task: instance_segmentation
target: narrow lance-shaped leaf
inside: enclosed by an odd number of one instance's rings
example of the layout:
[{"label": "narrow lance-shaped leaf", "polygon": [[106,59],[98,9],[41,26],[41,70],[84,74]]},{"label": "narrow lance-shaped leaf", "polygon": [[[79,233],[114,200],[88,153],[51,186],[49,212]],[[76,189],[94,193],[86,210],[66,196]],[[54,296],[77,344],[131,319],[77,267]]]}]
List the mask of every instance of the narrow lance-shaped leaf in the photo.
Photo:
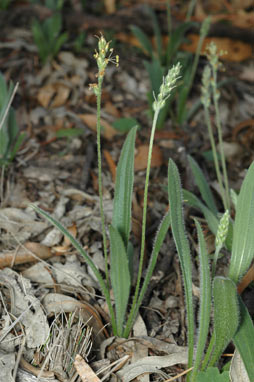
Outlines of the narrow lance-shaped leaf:
[{"label": "narrow lance-shaped leaf", "polygon": [[240,296],[239,298],[240,318],[241,316],[240,323],[238,329],[233,338],[233,342],[240,354],[246,370],[250,381],[254,381],[254,327],[253,322],[248,311]]},{"label": "narrow lance-shaped leaf", "polygon": [[112,224],[117,231],[121,234],[125,247],[127,248],[131,226],[131,218],[132,196],[133,191],[134,171],[134,161],[135,139],[136,135],[137,127],[133,127],[128,134],[123,147],[121,153],[117,169],[114,200]]},{"label": "narrow lance-shaped leaf", "polygon": [[198,373],[197,378],[195,381],[196,382],[230,382],[229,373],[228,371],[224,371],[223,373],[220,373],[218,368],[216,367],[209,367],[206,371],[202,371]]},{"label": "narrow lance-shaped leaf", "polygon": [[110,277],[114,295],[115,303],[116,316],[117,330],[117,335],[122,337],[123,331],[124,321],[129,297],[130,289],[130,277],[128,260],[125,246],[121,236],[119,232],[111,225],[109,230],[110,234]]},{"label": "narrow lance-shaped leaf", "polygon": [[38,207],[34,205],[30,205],[34,210],[43,216],[54,226],[68,238],[74,247],[84,258],[87,263],[91,268],[94,274],[97,279],[103,293],[106,299],[107,304],[109,308],[111,319],[112,326],[114,333],[116,330],[116,326],[115,317],[111,302],[110,295],[102,276],[100,272],[97,268],[90,256],[88,255],[82,246],[64,226],[59,222],[43,210]]},{"label": "narrow lance-shaped leaf", "polygon": [[192,286],[192,268],[189,244],[185,234],[185,230],[182,206],[182,192],[179,173],[174,161],[170,159],[168,169],[168,190],[170,209],[172,231],[178,254],[182,271],[186,298],[188,329],[188,344],[189,348],[188,365],[190,368],[192,365],[194,342],[194,316],[193,309]]},{"label": "narrow lance-shaped leaf", "polygon": [[241,187],[237,202],[232,248],[232,253],[229,270],[229,276],[235,283],[239,282],[241,278],[248,269],[254,256],[254,161],[249,168]]},{"label": "narrow lance-shaped leaf", "polygon": [[201,227],[197,220],[195,220],[198,235],[199,249],[200,276],[200,299],[199,322],[198,338],[197,345],[196,356],[192,373],[191,378],[192,381],[195,381],[200,367],[207,339],[209,328],[210,319],[211,303],[211,279],[210,274],[209,259],[206,247],[205,241]]},{"label": "narrow lance-shaped leaf", "polygon": [[167,233],[169,229],[171,220],[170,219],[170,214],[171,213],[167,212],[162,221],[156,234],[155,238],[152,252],[149,263],[144,280],[135,308],[133,312],[132,316],[129,316],[128,320],[124,334],[124,337],[128,337],[131,328],[136,318],[138,311],[143,299],[153,273],[157,260],[160,249]]},{"label": "narrow lance-shaped leaf", "polygon": [[207,182],[201,169],[196,161],[190,156],[188,156],[189,163],[191,167],[192,172],[194,176],[195,182],[197,185],[204,201],[205,201],[208,207],[213,213],[215,215],[216,215],[218,211],[215,202],[210,188]]},{"label": "narrow lance-shaped leaf", "polygon": [[131,31],[138,40],[143,50],[150,55],[151,58],[153,54],[153,48],[151,43],[149,39],[145,33],[138,27],[133,25],[130,26]]},{"label": "narrow lance-shaped leaf", "polygon": [[210,361],[208,366],[213,366],[218,360],[221,354],[232,339],[236,332],[239,324],[240,315],[239,312],[239,307],[237,294],[236,285],[231,279],[219,276],[214,278],[213,292],[214,306],[214,321],[215,343],[213,353]]},{"label": "narrow lance-shaped leaf", "polygon": [[[186,204],[201,211],[204,215],[208,225],[213,234],[216,235],[219,223],[219,219],[212,213],[210,209],[206,207],[204,203],[203,203],[192,193],[184,189],[183,190],[183,196]],[[227,236],[225,245],[228,250],[231,250],[232,246],[233,226],[231,221],[230,220],[228,234]]]},{"label": "narrow lance-shaped leaf", "polygon": [[163,58],[163,47],[162,36],[158,20],[155,13],[151,7],[147,7],[147,11],[152,21],[155,38],[158,55],[160,60],[164,59]]},{"label": "narrow lance-shaped leaf", "polygon": [[216,235],[217,230],[219,222],[219,220],[213,212],[202,202],[192,193],[190,191],[183,189],[183,196],[186,204],[201,211],[203,214],[211,231]]}]

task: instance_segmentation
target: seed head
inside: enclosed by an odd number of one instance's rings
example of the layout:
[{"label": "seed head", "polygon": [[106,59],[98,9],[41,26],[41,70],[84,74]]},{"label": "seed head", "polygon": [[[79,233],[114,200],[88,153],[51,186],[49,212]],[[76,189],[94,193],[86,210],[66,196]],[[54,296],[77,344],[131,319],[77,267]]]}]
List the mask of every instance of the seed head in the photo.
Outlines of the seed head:
[{"label": "seed head", "polygon": [[164,106],[167,99],[171,94],[172,90],[176,87],[176,83],[180,76],[179,74],[181,69],[181,65],[179,62],[169,70],[167,76],[163,78],[162,84],[161,84],[157,100],[154,96],[155,100],[153,106],[154,111],[158,109],[160,109]]},{"label": "seed head", "polygon": [[230,218],[229,212],[230,211],[226,210],[222,217],[221,217],[217,231],[215,243],[216,247],[222,248],[222,246],[223,246],[227,236],[229,224],[229,216]]}]

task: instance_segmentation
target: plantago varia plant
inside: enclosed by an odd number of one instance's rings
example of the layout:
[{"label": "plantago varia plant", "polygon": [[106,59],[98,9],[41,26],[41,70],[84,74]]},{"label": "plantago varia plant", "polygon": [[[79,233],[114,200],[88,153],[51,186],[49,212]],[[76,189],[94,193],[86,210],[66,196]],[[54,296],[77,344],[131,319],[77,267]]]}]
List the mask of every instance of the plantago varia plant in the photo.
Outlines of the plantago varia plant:
[{"label": "plantago varia plant", "polygon": [[[219,191],[222,201],[224,209],[230,211],[230,200],[227,171],[223,145],[222,129],[218,103],[220,95],[217,83],[217,75],[218,69],[222,66],[218,58],[225,52],[218,52],[215,44],[213,42],[207,47],[207,55],[209,62],[206,66],[203,72],[201,92],[201,103],[203,104],[205,121],[208,129],[208,134],[212,150],[214,164],[219,187]],[[209,186],[199,166],[193,158],[189,156],[189,163],[196,183],[198,187],[204,202],[200,201],[197,197],[188,191],[184,190],[183,192],[184,198],[188,204],[202,211],[207,221],[210,230],[216,235],[220,220],[220,215]],[[210,108],[212,102],[215,110],[215,116],[219,145],[220,160],[217,151],[210,115]],[[225,242],[227,249],[231,250],[232,246],[233,227],[231,219],[229,219],[228,233]],[[235,200],[235,195],[231,191],[231,194]]]},{"label": "plantago varia plant", "polygon": [[[168,187],[172,231],[181,265],[186,298],[187,321],[188,325],[189,366],[194,365],[192,373],[186,379],[192,382],[199,381],[199,370],[205,370],[216,365],[222,353],[231,340],[233,341],[243,360],[250,381],[254,381],[254,326],[249,314],[241,298],[237,293],[237,284],[248,269],[254,257],[254,161],[250,166],[244,180],[237,200],[232,247],[232,251],[228,273],[227,277],[216,276],[215,272],[218,255],[225,242],[229,225],[229,211],[225,212],[219,223],[215,243],[216,251],[213,264],[212,275],[210,275],[209,261],[204,238],[200,225],[196,220],[199,245],[200,273],[200,301],[199,324],[195,356],[194,358],[194,318],[192,297],[191,261],[189,245],[185,233],[182,211],[182,192],[179,173],[174,162],[169,160]],[[210,318],[211,305],[213,305],[213,333],[206,353],[205,346],[207,341]],[[213,372],[209,369],[209,373]]]},{"label": "plantago varia plant", "polygon": [[[101,126],[100,122],[102,85],[107,65],[111,62],[118,66],[119,60],[118,56],[114,57],[109,43],[101,36],[98,42],[98,49],[94,56],[98,65],[97,83],[90,85],[97,98],[97,138],[98,160],[98,173],[100,208],[102,226],[103,246],[105,265],[105,279],[97,268],[92,259],[77,240],[56,220],[38,207],[32,206],[64,234],[69,238],[73,245],[84,258],[96,277],[99,285],[108,305],[113,335],[128,337],[137,315],[155,266],[160,248],[170,225],[170,216],[168,212],[163,219],[156,235],[150,260],[142,285],[141,283],[144,259],[147,208],[148,188],[153,144],[156,125],[160,111],[164,106],[166,101],[175,87],[180,73],[180,64],[175,65],[169,70],[160,87],[160,91],[153,103],[154,115],[150,139],[145,184],[141,247],[137,280],[134,295],[131,300],[130,291],[132,276],[129,265],[133,250],[130,242],[132,197],[134,177],[134,152],[137,127],[132,128],[128,134],[122,149],[117,169],[112,222],[109,228],[110,258],[110,268],[108,264],[108,255],[106,225],[103,208],[102,185],[102,172],[101,143],[100,136]],[[110,293],[112,287],[114,299],[111,302]]]},{"label": "plantago varia plant", "polygon": [[12,102],[18,87],[18,83],[14,88],[11,83],[8,87],[4,77],[0,72],[0,166],[4,166],[9,164],[13,160],[23,141],[25,137],[24,133],[20,134],[18,126],[16,120],[15,112],[11,105]]},{"label": "plantago varia plant", "polygon": [[[168,189],[171,214],[172,230],[181,265],[186,297],[186,305],[188,329],[189,357],[189,366],[191,366],[193,357],[193,372],[186,378],[192,382],[201,380],[207,370],[207,376],[214,372],[214,379],[218,371],[215,367],[222,353],[230,341],[233,341],[241,356],[250,380],[254,382],[254,329],[252,321],[246,308],[237,292],[236,286],[248,269],[254,256],[254,163],[249,167],[238,197],[235,192],[231,191],[232,202],[236,211],[234,223],[230,216],[230,205],[228,181],[225,158],[223,149],[222,130],[218,106],[219,94],[217,87],[217,71],[220,66],[219,57],[216,47],[213,43],[208,48],[208,57],[210,65],[206,66],[203,74],[202,85],[202,101],[209,135],[220,193],[225,211],[223,215],[219,214],[213,195],[199,166],[192,157],[188,157],[190,166],[204,203],[189,191],[183,189],[183,197],[189,205],[202,211],[211,230],[215,236],[215,253],[213,258],[211,275],[204,237],[199,223],[195,221],[198,236],[199,248],[200,278],[200,301],[199,324],[195,355],[193,350],[194,342],[194,328],[191,283],[191,273],[190,250],[184,231],[184,225],[181,208],[182,202],[180,179],[176,165],[170,160],[169,167]],[[221,250],[224,246],[232,253],[227,277],[216,276],[216,265]],[[209,113],[211,102],[214,104],[219,145],[220,161],[218,156]],[[210,320],[211,306],[213,307],[213,333],[208,347],[205,352]],[[225,380],[229,380],[229,375],[225,376]]]}]

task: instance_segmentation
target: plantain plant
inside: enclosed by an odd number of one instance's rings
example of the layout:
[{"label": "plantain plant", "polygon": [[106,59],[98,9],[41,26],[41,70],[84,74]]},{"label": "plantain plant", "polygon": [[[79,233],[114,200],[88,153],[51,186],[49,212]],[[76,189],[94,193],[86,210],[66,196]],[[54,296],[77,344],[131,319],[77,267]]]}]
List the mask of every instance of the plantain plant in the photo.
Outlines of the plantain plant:
[{"label": "plantain plant", "polygon": [[22,143],[25,138],[25,133],[20,134],[18,126],[16,120],[15,112],[11,105],[13,99],[18,86],[14,87],[12,83],[8,86],[3,75],[0,72],[0,166],[4,166],[9,164],[14,158]]},{"label": "plantain plant", "polygon": [[[134,176],[134,161],[135,141],[137,126],[130,130],[123,146],[117,168],[112,222],[109,228],[109,239],[106,234],[106,225],[103,206],[102,187],[101,129],[100,119],[101,113],[101,97],[103,80],[108,63],[112,62],[118,66],[119,58],[112,56],[113,51],[102,35],[98,42],[98,50],[94,55],[98,68],[97,78],[98,82],[90,85],[97,98],[97,143],[98,165],[98,176],[100,207],[105,267],[105,278],[97,268],[92,259],[77,240],[56,220],[40,208],[33,206],[35,210],[43,216],[69,238],[73,245],[84,258],[96,277],[99,285],[108,305],[113,334],[119,336],[128,337],[137,316],[139,309],[153,272],[161,246],[170,225],[170,216],[168,212],[163,219],[155,237],[154,244],[142,286],[141,283],[144,261],[147,206],[149,180],[154,136],[159,114],[176,85],[180,72],[180,64],[175,65],[169,70],[167,75],[162,82],[159,93],[153,104],[154,115],[150,139],[144,193],[144,200],[141,243],[138,274],[134,293],[131,297],[131,287],[132,275],[130,266],[133,249],[130,240],[131,223],[132,217],[131,211]],[[111,287],[113,291],[114,299],[112,302],[110,295]],[[108,256],[108,238],[110,245],[110,256]]]},{"label": "plantain plant", "polygon": [[[97,268],[94,262],[81,245],[61,223],[36,206],[32,207],[69,238],[73,245],[84,258],[96,277],[99,285],[108,305],[113,334],[128,338],[157,261],[158,254],[170,224],[180,261],[186,298],[186,307],[188,331],[188,368],[193,367],[192,372],[187,375],[187,382],[199,382],[206,378],[212,380],[229,381],[229,372],[220,375],[216,366],[221,355],[229,342],[233,341],[243,361],[250,380],[254,381],[254,326],[247,310],[237,292],[237,284],[248,269],[254,256],[254,161],[248,170],[237,199],[235,220],[233,224],[230,218],[230,211],[226,210],[220,220],[216,214],[217,210],[210,191],[202,180],[200,188],[209,206],[204,210],[208,215],[212,209],[217,220],[213,222],[216,235],[215,244],[216,250],[211,273],[204,235],[199,223],[195,221],[199,245],[200,275],[200,292],[199,328],[196,342],[195,335],[194,313],[192,291],[192,259],[189,244],[186,237],[182,206],[183,202],[183,192],[177,167],[171,159],[168,166],[168,194],[170,207],[169,212],[165,215],[157,232],[147,270],[142,285],[141,278],[143,272],[148,190],[154,136],[159,114],[176,85],[180,71],[180,64],[173,66],[163,80],[153,104],[154,115],[150,139],[145,182],[141,245],[137,280],[133,296],[131,294],[132,274],[130,264],[133,251],[130,239],[131,225],[131,211],[134,174],[134,152],[137,127],[131,128],[124,143],[117,168],[112,222],[109,228],[109,238],[106,233],[106,225],[103,206],[102,187],[101,128],[100,120],[102,87],[105,71],[110,61],[118,66],[119,58],[112,56],[113,51],[102,35],[94,56],[97,62],[98,70],[97,76],[98,82],[90,85],[97,98],[97,137],[99,193],[105,268],[105,277]],[[228,272],[225,277],[216,276],[216,263],[221,250],[227,244],[228,232],[234,226],[231,247],[231,258]],[[213,324],[213,332],[206,350],[206,344],[209,338],[212,312],[214,317]],[[200,177],[200,172],[193,161],[193,167]],[[108,255],[108,240],[111,248]],[[111,288],[113,292],[113,300],[110,295]]]},{"label": "plantain plant", "polygon": [[57,55],[63,44],[67,41],[68,37],[68,33],[66,32],[61,33],[62,27],[62,15],[59,13],[55,13],[42,22],[38,21],[39,20],[34,20],[32,24],[32,31],[33,37],[37,47],[40,60],[43,65],[48,61],[53,59]]},{"label": "plantain plant", "polygon": [[[167,5],[168,35],[166,44],[164,44],[159,22],[154,12],[150,7],[146,6],[147,16],[151,19],[152,23],[155,40],[155,49],[148,36],[138,27],[134,25],[131,26],[131,31],[137,39],[143,52],[145,53],[148,59],[144,60],[144,64],[149,76],[151,86],[151,90],[148,94],[148,100],[150,108],[150,112],[153,116],[153,103],[154,95],[157,97],[162,79],[170,66],[174,65],[180,61],[182,68],[182,80],[177,89],[177,94],[174,90],[162,109],[159,117],[157,127],[159,129],[163,127],[169,113],[176,123],[181,124],[187,121],[196,109],[197,104],[190,110],[187,109],[187,99],[192,87],[199,60],[202,44],[208,32],[210,24],[210,18],[205,19],[200,30],[200,37],[194,59],[192,53],[180,51],[180,46],[187,40],[185,36],[186,32],[192,27],[197,24],[188,20],[179,25],[176,29],[172,31],[171,24],[171,10],[170,1],[168,0]],[[172,105],[174,101],[176,104],[176,115],[174,112]]]},{"label": "plantain plant", "polygon": [[[199,324],[195,358],[194,354],[194,316],[192,294],[191,255],[189,245],[186,237],[182,211],[183,199],[179,173],[174,161],[170,160],[168,174],[168,189],[172,232],[181,264],[186,300],[186,305],[188,329],[189,357],[188,366],[193,366],[193,371],[186,379],[191,382],[200,381],[201,375],[205,376],[205,370],[208,374],[213,373],[211,368],[216,365],[222,353],[231,340],[233,341],[240,354],[249,377],[250,382],[254,380],[254,326],[250,316],[241,298],[237,293],[237,284],[247,271],[254,257],[254,161],[250,166],[243,182],[237,202],[231,256],[227,277],[216,276],[216,263],[220,250],[225,244],[229,223],[229,211],[225,212],[219,223],[215,241],[216,253],[211,274],[204,237],[198,221],[195,222],[198,235],[200,267],[200,301]],[[208,347],[205,353],[205,346],[208,339],[209,323],[211,319],[211,306],[213,306],[213,333]],[[217,371],[214,371],[214,380]]]}]

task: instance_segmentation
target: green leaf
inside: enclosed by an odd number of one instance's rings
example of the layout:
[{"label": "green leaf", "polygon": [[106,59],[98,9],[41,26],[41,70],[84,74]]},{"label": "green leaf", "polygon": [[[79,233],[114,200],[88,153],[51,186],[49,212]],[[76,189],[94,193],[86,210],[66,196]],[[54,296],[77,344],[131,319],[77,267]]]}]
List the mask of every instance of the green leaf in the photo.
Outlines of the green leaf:
[{"label": "green leaf", "polygon": [[188,156],[188,160],[193,174],[194,176],[195,182],[198,187],[200,192],[203,199],[206,203],[208,207],[213,213],[215,216],[218,212],[211,190],[203,173],[197,162],[190,156]]},{"label": "green leaf", "polygon": [[162,36],[158,20],[155,13],[151,7],[147,6],[147,11],[152,20],[153,28],[155,36],[156,46],[158,54],[160,61],[162,61],[163,47],[162,40]]},{"label": "green leaf", "polygon": [[229,270],[229,277],[236,283],[238,283],[249,267],[254,256],[254,161],[249,168],[242,185],[237,201],[233,240],[232,249],[232,253]]},{"label": "green leaf", "polygon": [[149,75],[151,85],[152,89],[153,97],[154,99],[154,95],[156,98],[158,94],[160,89],[160,85],[161,85],[164,73],[165,72],[164,69],[157,58],[153,58],[152,62],[144,61],[144,64],[147,71]]},{"label": "green leaf", "polygon": [[134,323],[135,320],[138,313],[139,308],[141,304],[145,294],[151,278],[155,267],[160,249],[167,233],[169,229],[170,223],[170,213],[168,212],[164,217],[156,234],[154,242],[153,249],[148,266],[143,284],[132,316],[128,318],[128,325],[124,333],[124,337],[127,338],[129,334],[130,329]]},{"label": "green leaf", "polygon": [[153,48],[151,43],[149,39],[145,33],[138,27],[133,25],[130,26],[131,31],[138,40],[141,46],[141,47],[147,55],[148,54],[151,58],[153,55]]},{"label": "green leaf", "polygon": [[19,134],[16,141],[14,145],[11,149],[10,155],[9,156],[9,160],[10,162],[13,161],[17,153],[26,137],[27,136],[25,132],[20,134]]},{"label": "green leaf", "polygon": [[190,250],[188,241],[186,237],[182,206],[182,192],[179,173],[175,163],[170,158],[168,169],[168,191],[170,210],[172,231],[178,254],[182,271],[186,300],[188,328],[188,344],[189,348],[188,365],[192,365],[194,342],[194,316],[193,309],[192,286],[192,268]]},{"label": "green leaf", "polygon": [[100,287],[106,299],[107,304],[109,308],[113,330],[116,333],[116,326],[115,317],[111,302],[109,291],[104,281],[100,272],[97,268],[90,256],[88,255],[82,246],[66,228],[59,222],[43,210],[36,206],[32,204],[31,206],[35,211],[43,216],[48,221],[67,237],[78,252],[78,253],[82,255],[87,263],[89,265],[98,281]]},{"label": "green leaf", "polygon": [[[5,78],[1,72],[0,73],[0,108],[1,110],[0,119],[2,119],[2,115],[5,107],[7,107],[11,93],[10,88],[8,91],[7,85],[5,79]],[[13,90],[12,88],[11,90]]]},{"label": "green leaf", "polygon": [[110,235],[110,278],[113,290],[115,302],[116,317],[117,331],[118,336],[122,337],[123,333],[124,326],[124,322],[130,291],[130,283],[131,285],[130,277],[128,260],[125,246],[121,236],[117,229],[116,229],[111,225],[109,229]]},{"label": "green leaf", "polygon": [[2,10],[6,10],[10,4],[12,0],[1,0],[0,3],[0,9]]},{"label": "green leaf", "polygon": [[36,20],[34,20],[32,24],[32,30],[33,38],[37,47],[39,56],[43,64],[44,63],[45,63],[48,57],[49,51],[49,43],[46,38],[44,34],[43,28],[41,24]]},{"label": "green leaf", "polygon": [[215,343],[212,356],[209,362],[209,366],[213,366],[218,360],[224,350],[235,334],[238,328],[240,316],[239,312],[239,308],[236,285],[231,279],[219,276],[216,276],[214,279],[213,289],[214,309],[214,321]]},{"label": "green leaf", "polygon": [[169,66],[175,58],[180,46],[184,41],[184,36],[188,29],[189,29],[197,23],[189,22],[184,22],[186,23],[181,23],[173,32],[170,37],[168,41],[166,52],[167,60],[167,66]]},{"label": "green leaf", "polygon": [[10,106],[12,98],[15,90],[11,82],[8,88],[4,76],[2,76],[0,72],[0,165],[7,164],[13,159],[19,147],[16,143],[17,143],[19,130],[17,124],[14,109]]},{"label": "green leaf", "polygon": [[44,30],[44,32],[47,36],[49,42],[54,42],[57,37],[61,31],[62,27],[62,17],[60,13],[55,13],[50,17],[46,19],[43,26]]},{"label": "green leaf", "polygon": [[56,136],[57,138],[61,138],[65,137],[70,138],[80,136],[84,134],[84,129],[82,128],[70,128],[66,129],[60,129],[56,132]]},{"label": "green leaf", "polygon": [[60,50],[63,44],[67,41],[69,36],[67,32],[62,33],[55,41],[54,44],[54,49],[52,51],[52,55],[54,56],[58,55],[57,54]]},{"label": "green leaf", "polygon": [[191,376],[191,380],[195,381],[200,367],[209,331],[210,316],[211,306],[211,283],[210,270],[207,250],[205,241],[201,227],[197,220],[195,218],[195,224],[197,229],[199,246],[200,280],[200,301],[199,320],[199,324],[198,337],[196,349],[196,356],[193,369]]},{"label": "green leaf", "polygon": [[205,218],[210,229],[215,236],[216,234],[219,222],[218,218],[206,207],[204,203],[203,203],[192,193],[187,190],[183,189],[183,195],[185,203],[186,203],[190,206],[195,208],[201,211],[205,217]]},{"label": "green leaf", "polygon": [[246,307],[243,302],[239,295],[240,319],[240,324],[236,333],[233,338],[233,342],[240,354],[250,380],[250,381],[254,381],[254,327],[253,322]]},{"label": "green leaf", "polygon": [[197,377],[196,382],[230,382],[229,372],[228,371],[224,371],[221,375],[217,367],[210,367],[205,371],[203,371],[199,372]]},{"label": "green leaf", "polygon": [[[212,233],[216,236],[217,231],[219,223],[219,219],[207,208],[205,204],[200,201],[195,195],[187,190],[183,189],[183,194],[184,200],[188,205],[201,211],[203,214]],[[232,246],[233,228],[232,222],[230,220],[229,225],[228,233],[225,245],[228,250],[231,250]]]},{"label": "green leaf", "polygon": [[8,119],[8,128],[9,136],[11,144],[12,145],[18,134],[19,130],[17,125],[15,112],[13,108],[11,107],[10,107]]},{"label": "green leaf", "polygon": [[138,126],[139,128],[139,125],[136,119],[134,118],[120,118],[113,122],[113,127],[118,131],[122,133],[128,133],[133,127]]},{"label": "green leaf", "polygon": [[117,231],[121,234],[125,247],[127,248],[131,226],[131,216],[132,198],[134,175],[134,161],[135,139],[136,135],[137,127],[134,127],[128,134],[125,141],[124,145],[122,149],[119,161],[117,168],[115,190],[113,209],[113,213],[112,224]]}]

